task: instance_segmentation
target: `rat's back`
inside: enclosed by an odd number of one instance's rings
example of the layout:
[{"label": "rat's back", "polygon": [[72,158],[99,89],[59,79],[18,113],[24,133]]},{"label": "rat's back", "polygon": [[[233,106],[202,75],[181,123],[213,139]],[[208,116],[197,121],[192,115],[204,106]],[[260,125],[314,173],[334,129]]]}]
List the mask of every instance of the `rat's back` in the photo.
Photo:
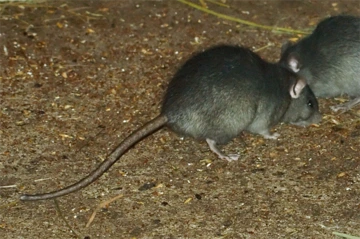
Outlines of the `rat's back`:
[{"label": "rat's back", "polygon": [[[180,69],[170,82],[164,99],[162,111],[168,118],[168,126],[174,131],[181,135],[186,135],[201,140],[209,138],[214,140],[220,144],[224,144],[236,136],[250,124],[256,116],[258,110],[259,102],[264,97],[264,92],[267,82],[265,78],[267,68],[269,64],[264,61],[257,55],[248,49],[242,47],[232,46],[218,46],[200,53],[189,59]],[[284,93],[285,94],[290,102],[290,96]]]}]

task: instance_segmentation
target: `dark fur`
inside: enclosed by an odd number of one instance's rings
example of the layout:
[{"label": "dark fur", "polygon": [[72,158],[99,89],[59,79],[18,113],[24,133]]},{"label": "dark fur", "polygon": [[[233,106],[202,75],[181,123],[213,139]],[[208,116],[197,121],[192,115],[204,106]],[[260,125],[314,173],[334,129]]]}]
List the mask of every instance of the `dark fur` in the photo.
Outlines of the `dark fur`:
[{"label": "dark fur", "polygon": [[360,18],[353,16],[333,16],[325,19],[318,24],[312,34],[302,39],[295,44],[287,43],[283,45],[282,49],[281,64],[291,70],[295,70],[291,65],[292,58],[298,61],[298,66],[300,70],[297,74],[305,79],[308,83],[316,96],[321,97],[333,97],[347,94],[352,97],[356,97],[360,96]]},{"label": "dark fur", "polygon": [[[220,144],[225,144],[244,130],[261,134],[269,129],[280,121],[290,123],[308,125],[318,120],[318,109],[317,100],[307,85],[298,99],[291,99],[289,92],[290,88],[296,83],[297,79],[296,75],[278,66],[264,61],[258,55],[247,49],[241,47],[227,46],[219,46],[206,51],[193,57],[183,66],[170,83],[165,98],[162,111],[169,119],[168,127],[179,134],[202,140],[209,138]],[[308,102],[312,102],[312,107],[308,106]]]},{"label": "dark fur", "polygon": [[244,130],[269,136],[269,129],[280,121],[303,125],[317,123],[320,119],[317,102],[314,95],[308,86],[301,91],[296,99],[292,99],[289,92],[294,90],[298,82],[295,74],[275,64],[271,64],[264,61],[256,54],[245,48],[233,46],[218,46],[198,54],[191,58],[183,65],[170,82],[163,103],[161,114],[125,139],[99,167],[82,180],[64,189],[50,193],[35,195],[23,195],[20,200],[39,200],[53,198],[70,193],[85,187],[94,181],[110,168],[126,151],[143,138],[165,125],[181,135],[192,137],[199,140],[210,139],[220,144],[225,144]]}]

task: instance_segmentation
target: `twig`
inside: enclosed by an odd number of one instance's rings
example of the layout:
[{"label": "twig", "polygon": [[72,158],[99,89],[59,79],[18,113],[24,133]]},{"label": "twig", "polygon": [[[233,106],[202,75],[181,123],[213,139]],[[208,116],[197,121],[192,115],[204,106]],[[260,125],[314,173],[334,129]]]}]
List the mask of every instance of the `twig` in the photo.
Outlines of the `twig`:
[{"label": "twig", "polygon": [[254,52],[258,52],[269,47],[271,47],[275,45],[275,44],[271,42],[266,45],[262,47],[255,49]]},{"label": "twig", "polygon": [[356,236],[354,236],[342,233],[334,232],[333,233],[334,235],[349,239],[360,239],[360,237]]},{"label": "twig", "polygon": [[16,185],[3,185],[5,186],[0,186],[0,189],[12,188],[16,188],[18,186]]},{"label": "twig", "polygon": [[230,6],[226,4],[213,0],[207,0],[207,2],[209,2],[223,7],[230,8]]},{"label": "twig", "polygon": [[76,230],[73,229],[63,215],[58,203],[59,202],[55,199],[54,198],[54,202],[56,210],[60,218],[64,221],[66,225],[72,233],[74,233],[76,237],[80,239],[85,237],[81,237],[76,231]]},{"label": "twig", "polygon": [[263,25],[248,21],[233,17],[210,10],[203,7],[199,5],[189,2],[185,0],[177,0],[177,1],[190,6],[201,11],[217,16],[217,17],[236,22],[253,27],[265,29],[273,31],[277,31],[286,33],[295,34],[301,34],[306,35],[310,33],[308,32],[298,30],[294,30],[289,28],[285,28],[270,26]]},{"label": "twig", "polygon": [[124,196],[121,194],[115,197],[105,201],[99,204],[95,210],[90,217],[88,223],[87,222],[86,227],[89,227],[90,225],[93,221],[95,217],[97,212],[101,210],[103,208],[109,206],[107,205],[114,201]]},{"label": "twig", "polygon": [[40,179],[35,179],[34,182],[40,182],[50,180],[53,178],[42,178]]}]

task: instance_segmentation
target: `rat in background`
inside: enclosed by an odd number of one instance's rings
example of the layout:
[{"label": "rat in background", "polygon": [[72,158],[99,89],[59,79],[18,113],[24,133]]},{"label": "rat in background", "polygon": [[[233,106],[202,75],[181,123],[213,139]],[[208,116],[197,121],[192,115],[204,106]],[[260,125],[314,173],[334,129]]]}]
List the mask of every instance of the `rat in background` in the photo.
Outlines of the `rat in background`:
[{"label": "rat in background", "polygon": [[60,190],[44,194],[26,195],[21,196],[20,199],[25,201],[55,198],[75,191],[85,187],[93,182],[111,167],[125,152],[142,139],[165,125],[172,130],[180,135],[206,141],[213,152],[217,154],[219,158],[230,161],[238,159],[238,155],[225,155],[217,148],[216,144],[226,144],[245,130],[254,133],[262,135],[266,138],[276,139],[280,134],[270,134],[270,128],[281,122],[285,122],[302,126],[307,126],[314,123],[318,123],[321,119],[321,115],[318,110],[318,103],[309,86],[295,74],[277,64],[269,63],[263,60],[249,49],[237,46],[220,45],[209,49],[197,54],[189,59],[178,71],[170,82],[164,98],[160,115],[134,132],[116,147],[109,157],[87,176],[76,183]]},{"label": "rat in background", "polygon": [[288,42],[282,46],[282,50],[280,63],[306,80],[317,97],[332,97],[344,95],[354,98],[347,103],[330,107],[334,111],[342,110],[346,111],[360,103],[360,17],[342,15],[327,18],[321,21],[310,35],[293,44]]}]

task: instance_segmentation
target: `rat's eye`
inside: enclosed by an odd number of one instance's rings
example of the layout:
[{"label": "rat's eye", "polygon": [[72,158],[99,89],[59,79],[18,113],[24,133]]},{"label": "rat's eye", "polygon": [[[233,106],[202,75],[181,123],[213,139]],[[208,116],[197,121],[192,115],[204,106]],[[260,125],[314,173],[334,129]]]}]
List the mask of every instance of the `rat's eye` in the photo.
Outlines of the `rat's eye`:
[{"label": "rat's eye", "polygon": [[314,106],[313,101],[311,100],[309,100],[307,104],[309,107],[313,108]]}]

